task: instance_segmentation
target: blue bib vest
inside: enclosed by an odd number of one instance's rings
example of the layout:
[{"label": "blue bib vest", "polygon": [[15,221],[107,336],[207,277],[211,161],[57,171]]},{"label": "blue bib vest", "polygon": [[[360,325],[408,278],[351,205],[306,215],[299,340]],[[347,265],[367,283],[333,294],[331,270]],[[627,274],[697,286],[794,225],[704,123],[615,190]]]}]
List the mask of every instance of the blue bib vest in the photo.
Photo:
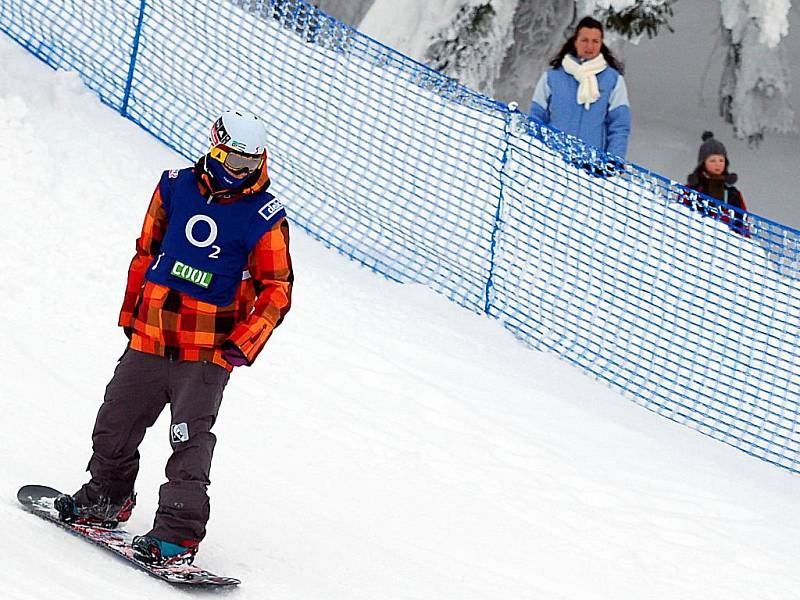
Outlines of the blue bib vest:
[{"label": "blue bib vest", "polygon": [[199,300],[219,306],[226,306],[233,301],[250,253],[260,238],[286,215],[280,202],[267,191],[245,197],[228,204],[208,203],[199,191],[192,167],[176,171],[165,171],[160,180],[159,189],[167,219],[167,227],[158,255],[153,258],[146,274],[146,279],[189,295]]}]

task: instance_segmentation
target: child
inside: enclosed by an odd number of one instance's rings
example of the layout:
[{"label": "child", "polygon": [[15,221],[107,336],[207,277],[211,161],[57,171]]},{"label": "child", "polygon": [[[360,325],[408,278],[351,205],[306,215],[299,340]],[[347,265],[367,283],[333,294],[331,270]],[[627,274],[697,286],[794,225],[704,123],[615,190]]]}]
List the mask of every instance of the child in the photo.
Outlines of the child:
[{"label": "child", "polygon": [[742,194],[734,185],[738,179],[737,174],[729,172],[729,162],[725,146],[719,141],[714,138],[712,132],[707,131],[702,134],[703,141],[698,152],[697,166],[688,177],[686,186],[718,201],[736,208],[736,211],[704,202],[694,207],[703,214],[717,215],[724,222],[728,223],[735,232],[748,236],[747,227],[742,213],[747,211]]}]

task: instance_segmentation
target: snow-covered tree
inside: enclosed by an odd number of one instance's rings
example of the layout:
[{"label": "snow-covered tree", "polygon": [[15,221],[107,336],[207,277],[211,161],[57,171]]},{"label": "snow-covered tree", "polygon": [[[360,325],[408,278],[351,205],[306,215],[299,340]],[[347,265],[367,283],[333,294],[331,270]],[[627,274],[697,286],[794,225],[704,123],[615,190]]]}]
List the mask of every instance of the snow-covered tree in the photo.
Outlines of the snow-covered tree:
[{"label": "snow-covered tree", "polygon": [[499,74],[494,83],[494,94],[497,98],[509,101],[520,101],[522,111],[527,111],[534,87],[539,77],[548,67],[548,63],[563,44],[575,19],[575,8],[572,3],[561,0],[538,0],[537,2],[523,1],[518,3],[513,21],[513,42],[506,53]]},{"label": "snow-covered tree", "polygon": [[415,0],[374,0],[359,26],[362,31],[452,77],[471,88],[493,96],[494,87],[508,49],[513,45],[514,17],[517,5],[528,0],[438,0],[434,2]]},{"label": "snow-covered tree", "polygon": [[494,95],[494,84],[500,73],[504,58],[508,50],[513,44],[513,20],[518,0],[463,0],[457,5],[451,19],[443,24],[439,30],[434,32],[423,58],[425,62],[433,68],[452,76],[469,87],[480,90],[489,95]]},{"label": "snow-covered tree", "polygon": [[733,125],[735,135],[755,145],[759,143],[766,132],[788,133],[795,131],[794,112],[789,102],[790,88],[789,70],[785,53],[779,43],[788,32],[788,13],[791,6],[790,0],[722,0],[722,35],[728,49],[720,89],[720,111],[727,121]]},{"label": "snow-covered tree", "polygon": [[637,40],[645,33],[650,39],[658,34],[663,27],[673,31],[668,20],[673,16],[673,6],[677,0],[629,0],[613,2],[606,0],[594,2],[593,13],[600,21],[604,23],[607,31],[611,31],[628,40]]}]

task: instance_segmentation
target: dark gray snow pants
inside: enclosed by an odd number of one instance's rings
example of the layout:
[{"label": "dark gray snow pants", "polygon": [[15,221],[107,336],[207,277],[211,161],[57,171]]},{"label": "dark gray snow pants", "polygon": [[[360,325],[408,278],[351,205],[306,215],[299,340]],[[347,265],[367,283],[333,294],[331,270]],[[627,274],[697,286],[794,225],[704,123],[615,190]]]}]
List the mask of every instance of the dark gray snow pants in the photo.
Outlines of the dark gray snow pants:
[{"label": "dark gray snow pants", "polygon": [[132,492],[139,467],[139,447],[147,428],[154,424],[167,403],[171,406],[170,440],[172,451],[165,470],[168,481],[160,487],[159,504],[151,534],[161,539],[175,543],[198,542],[204,538],[210,509],[207,488],[210,483],[210,469],[216,436],[210,431],[216,419],[229,374],[224,368],[209,362],[180,361],[127,349],[120,360],[106,389],[104,401],[98,412],[93,433],[93,454],[88,466],[92,479],[88,486],[97,493],[123,499]]}]

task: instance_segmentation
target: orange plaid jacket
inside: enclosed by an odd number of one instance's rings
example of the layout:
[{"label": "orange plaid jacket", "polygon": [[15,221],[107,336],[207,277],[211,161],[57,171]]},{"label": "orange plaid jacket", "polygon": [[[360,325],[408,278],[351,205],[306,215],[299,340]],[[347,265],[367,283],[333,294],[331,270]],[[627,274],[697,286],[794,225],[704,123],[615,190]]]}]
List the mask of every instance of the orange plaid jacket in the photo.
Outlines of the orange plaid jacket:
[{"label": "orange plaid jacket", "polygon": [[[209,361],[231,371],[232,367],[222,356],[221,345],[228,340],[236,345],[252,363],[290,308],[293,274],[289,249],[289,227],[285,218],[277,222],[258,242],[248,258],[249,278],[243,279],[232,303],[222,308],[145,279],[145,274],[154,256],[158,254],[168,224],[158,185],[151,200],[129,269],[126,290],[118,322],[130,336],[130,348],[178,360]],[[210,193],[203,181],[198,181],[199,188],[206,197]]]}]

